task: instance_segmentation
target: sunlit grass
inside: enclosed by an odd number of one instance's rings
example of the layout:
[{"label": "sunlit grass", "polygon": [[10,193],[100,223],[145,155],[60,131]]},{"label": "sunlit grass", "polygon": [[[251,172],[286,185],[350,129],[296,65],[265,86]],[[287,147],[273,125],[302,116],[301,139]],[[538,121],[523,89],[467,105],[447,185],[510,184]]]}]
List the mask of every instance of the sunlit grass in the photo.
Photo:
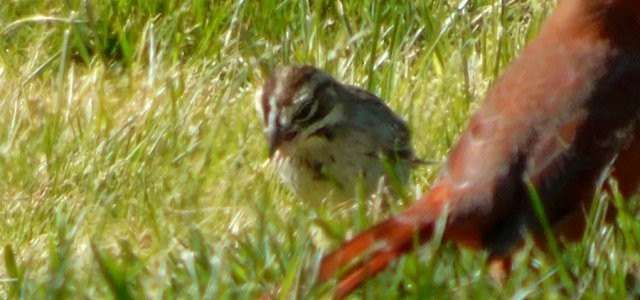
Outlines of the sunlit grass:
[{"label": "sunlit grass", "polygon": [[[262,126],[253,110],[253,93],[275,67],[294,62],[317,65],[342,81],[366,88],[382,97],[409,122],[418,155],[430,159],[442,160],[493,79],[536,33],[553,3],[545,1],[426,1],[422,3],[362,1],[261,1],[70,1],[10,0],[0,6],[0,190],[3,204],[0,210],[0,236],[3,258],[0,262],[0,298],[254,298],[278,285],[295,298],[322,297],[332,287],[311,285],[312,272],[324,252],[401,207],[391,206],[390,212],[369,211],[364,200],[356,203],[356,209],[336,212],[335,207],[313,207],[299,202],[280,185],[268,165]],[[363,298],[500,298],[630,297],[639,293],[637,202],[617,201],[623,212],[618,215],[619,227],[604,226],[602,218],[593,217],[586,239],[560,252],[575,285],[575,295],[567,295],[553,258],[528,245],[516,258],[516,270],[502,288],[489,279],[483,266],[486,254],[461,250],[451,245],[421,247],[358,291]],[[421,168],[414,176],[417,193],[427,190],[438,169],[438,165]],[[324,243],[314,243],[313,231],[325,228]]]}]

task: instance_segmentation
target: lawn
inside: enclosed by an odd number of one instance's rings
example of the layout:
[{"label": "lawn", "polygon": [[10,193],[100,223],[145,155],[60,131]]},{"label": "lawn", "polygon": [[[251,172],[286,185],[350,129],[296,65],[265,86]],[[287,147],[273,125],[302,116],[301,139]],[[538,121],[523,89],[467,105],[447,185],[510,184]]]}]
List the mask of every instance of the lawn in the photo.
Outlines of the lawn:
[{"label": "lawn", "polygon": [[[165,299],[253,299],[279,285],[290,298],[321,298],[330,295],[331,285],[313,286],[313,273],[322,255],[352,235],[406,206],[412,200],[393,201],[381,211],[360,198],[349,207],[301,203],[280,184],[268,162],[266,140],[253,103],[254,93],[276,67],[292,63],[315,64],[343,82],[363,87],[380,96],[409,123],[418,156],[442,161],[490,84],[535,34],[554,5],[553,1],[535,0],[410,1],[276,1],[6,0],[0,6],[0,123],[0,231],[0,298],[16,299]],[[640,231],[637,196],[624,203],[619,196],[598,193],[585,238],[554,255],[542,253],[529,240],[515,259],[513,274],[502,285],[490,280],[485,267],[486,253],[468,251],[437,241],[412,252],[354,294],[356,298],[378,299],[473,298],[631,298],[640,296]],[[409,193],[413,199],[428,189],[439,168],[437,164],[417,169]],[[616,227],[603,223],[603,212],[612,197],[619,210]]]}]

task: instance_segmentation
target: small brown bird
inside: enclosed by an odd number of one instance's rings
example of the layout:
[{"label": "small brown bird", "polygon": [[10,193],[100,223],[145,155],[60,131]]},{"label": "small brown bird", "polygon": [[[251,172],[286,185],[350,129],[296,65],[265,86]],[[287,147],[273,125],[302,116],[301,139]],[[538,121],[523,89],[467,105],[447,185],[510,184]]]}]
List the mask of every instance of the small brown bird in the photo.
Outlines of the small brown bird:
[{"label": "small brown bird", "polygon": [[538,36],[509,67],[488,93],[486,99],[476,111],[429,192],[399,215],[388,219],[355,237],[324,258],[320,266],[319,282],[325,282],[339,275],[335,295],[341,297],[348,294],[370,277],[385,269],[390,262],[413,248],[417,238],[424,243],[432,238],[436,220],[446,218],[443,238],[476,249],[484,249],[489,252],[491,262],[509,268],[511,255],[522,243],[524,234],[530,232],[542,245],[541,222],[532,203],[531,186],[543,204],[545,217],[558,234],[570,238],[581,237],[586,215],[593,201],[594,191],[611,165],[623,191],[628,194],[636,190],[640,173],[640,126],[636,124],[640,114],[640,0],[565,0],[560,3]]},{"label": "small brown bird", "polygon": [[366,194],[374,192],[382,182],[382,186],[404,185],[409,179],[411,166],[419,162],[411,146],[407,125],[378,97],[357,87],[344,85],[315,67],[295,65],[277,70],[256,95],[256,108],[264,122],[269,145],[269,154],[283,182],[303,200],[316,203],[328,198],[340,201],[353,200],[357,186],[361,182]]}]

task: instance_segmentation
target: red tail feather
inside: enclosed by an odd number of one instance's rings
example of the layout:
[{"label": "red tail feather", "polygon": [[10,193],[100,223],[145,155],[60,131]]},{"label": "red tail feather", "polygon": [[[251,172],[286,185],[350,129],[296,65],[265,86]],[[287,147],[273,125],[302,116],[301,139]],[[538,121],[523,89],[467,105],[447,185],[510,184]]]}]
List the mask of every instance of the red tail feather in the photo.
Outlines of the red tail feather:
[{"label": "red tail feather", "polygon": [[336,296],[340,297],[349,293],[359,286],[365,279],[374,275],[385,269],[390,262],[398,256],[410,250],[414,240],[428,241],[431,237],[435,223],[431,222],[421,226],[412,222],[404,222],[401,215],[379,224],[373,228],[346,243],[337,251],[325,257],[322,262],[319,274],[319,282],[325,282],[334,277],[345,265],[354,263],[358,258],[363,261],[348,269],[336,288]]}]

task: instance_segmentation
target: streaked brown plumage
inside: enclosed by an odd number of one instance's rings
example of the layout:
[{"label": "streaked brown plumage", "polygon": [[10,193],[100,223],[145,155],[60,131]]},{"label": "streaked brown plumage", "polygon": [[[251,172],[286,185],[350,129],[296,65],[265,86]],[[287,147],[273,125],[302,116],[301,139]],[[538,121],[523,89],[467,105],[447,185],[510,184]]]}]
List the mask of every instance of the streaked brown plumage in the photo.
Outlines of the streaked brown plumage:
[{"label": "streaked brown plumage", "polygon": [[264,123],[269,143],[269,154],[283,182],[299,197],[307,202],[318,203],[327,198],[341,202],[355,199],[356,186],[361,182],[366,194],[377,191],[382,179],[384,188],[394,182],[401,185],[407,183],[411,166],[418,162],[410,143],[409,131],[405,122],[392,111],[381,99],[362,89],[340,83],[321,70],[308,65],[292,65],[277,70],[256,94],[256,107]]}]

